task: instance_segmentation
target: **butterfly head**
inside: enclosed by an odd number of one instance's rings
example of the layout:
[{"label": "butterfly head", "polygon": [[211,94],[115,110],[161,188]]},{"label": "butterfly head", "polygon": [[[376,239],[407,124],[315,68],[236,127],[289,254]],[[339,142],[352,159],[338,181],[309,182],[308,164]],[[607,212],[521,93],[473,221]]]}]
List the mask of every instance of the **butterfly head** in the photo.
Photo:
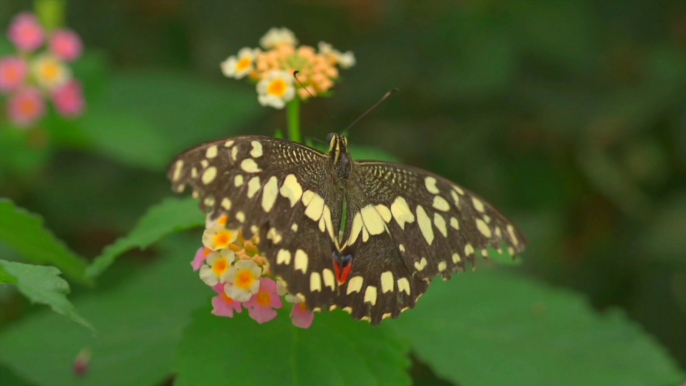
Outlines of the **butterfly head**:
[{"label": "butterfly head", "polygon": [[330,133],[327,138],[329,142],[329,154],[335,174],[340,178],[344,179],[348,179],[352,165],[352,161],[348,149],[348,145],[347,138],[337,133]]},{"label": "butterfly head", "polygon": [[352,255],[337,251],[334,251],[332,254],[334,269],[337,281],[338,281],[339,285],[343,285],[347,280],[352,268],[353,264],[353,259]]}]

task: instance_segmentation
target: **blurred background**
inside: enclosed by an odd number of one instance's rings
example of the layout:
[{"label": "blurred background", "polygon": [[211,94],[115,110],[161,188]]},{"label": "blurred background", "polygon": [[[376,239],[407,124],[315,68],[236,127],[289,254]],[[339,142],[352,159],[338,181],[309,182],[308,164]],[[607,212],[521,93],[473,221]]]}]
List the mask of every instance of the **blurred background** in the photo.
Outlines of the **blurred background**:
[{"label": "blurred background", "polygon": [[[45,218],[46,224],[76,252],[91,259],[104,247],[130,230],[146,208],[171,194],[163,171],[175,154],[202,141],[245,133],[270,135],[286,126],[285,112],[259,106],[253,86],[223,77],[218,64],[244,46],[254,46],[269,28],[284,26],[293,30],[301,43],[314,46],[322,40],[343,51],[353,50],[358,64],[344,73],[331,98],[317,98],[303,105],[303,132],[306,137],[324,139],[327,133],[344,128],[394,86],[402,90],[352,129],[349,140],[361,147],[374,148],[406,163],[439,173],[485,197],[520,225],[530,240],[520,269],[539,281],[583,293],[599,312],[618,306],[658,340],[681,365],[686,368],[686,3],[679,0],[628,0],[614,3],[601,0],[347,1],[238,1],[123,0],[106,2],[70,1],[65,8],[66,24],[81,36],[86,51],[73,70],[83,81],[87,108],[84,116],[68,122],[48,118],[41,129],[19,134],[0,126],[0,194]],[[0,329],[19,322],[29,313],[29,302],[5,290],[0,301]],[[143,253],[129,257],[99,284],[104,287],[126,279],[126,270],[143,264],[151,257]],[[33,1],[3,0],[0,4],[0,26],[7,26],[15,13],[34,9]],[[72,298],[87,290],[75,283]],[[323,115],[324,108],[333,116],[336,128]],[[3,257],[13,253],[0,245]]]}]

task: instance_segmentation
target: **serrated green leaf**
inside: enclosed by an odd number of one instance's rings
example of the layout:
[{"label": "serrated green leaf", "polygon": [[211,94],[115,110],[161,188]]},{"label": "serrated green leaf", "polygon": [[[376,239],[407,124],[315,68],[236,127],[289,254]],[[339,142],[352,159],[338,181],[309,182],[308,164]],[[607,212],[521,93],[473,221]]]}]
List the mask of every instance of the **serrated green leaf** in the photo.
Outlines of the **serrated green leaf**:
[{"label": "serrated green leaf", "polygon": [[60,272],[56,267],[40,266],[0,260],[0,283],[9,283],[17,286],[17,289],[32,302],[47,305],[54,311],[67,317],[73,321],[92,330],[94,329],[89,322],[77,313],[73,305],[67,300],[66,296],[70,291],[68,283],[59,276]]},{"label": "serrated green leaf", "polygon": [[399,334],[410,341],[416,354],[440,376],[462,385],[504,384],[521,385],[640,385],[676,384],[683,380],[685,375],[657,342],[618,311],[599,315],[579,296],[567,291],[553,289],[524,278],[493,271],[483,271],[476,274],[456,276],[449,282],[435,282],[415,309],[402,315],[397,321],[391,322]]},{"label": "serrated green leaf", "polygon": [[[191,269],[190,262],[199,243],[195,238],[189,242],[177,239],[164,241],[160,248],[161,252],[160,259],[150,266],[139,270],[117,287],[98,290],[75,300],[74,304],[82,315],[92,322],[97,331],[95,335],[49,312],[38,312],[27,317],[0,332],[0,361],[23,379],[38,385],[159,385],[171,374],[175,353],[183,328],[190,322],[192,311],[209,301],[208,288]],[[89,348],[92,354],[86,374],[78,378],[72,371],[75,358],[83,348]]]},{"label": "serrated green leaf", "polygon": [[407,354],[408,348],[385,327],[375,328],[364,322],[355,321],[347,314],[340,312],[317,314],[311,329],[303,330],[293,326],[286,312],[282,310],[274,321],[261,325],[250,319],[245,311],[232,319],[216,317],[210,313],[211,308],[203,308],[194,315],[193,323],[186,328],[178,353],[176,385],[218,384],[241,385],[375,385],[383,384],[396,385],[411,384],[406,371],[410,364]]},{"label": "serrated green leaf", "polygon": [[70,279],[86,284],[90,284],[91,280],[84,277],[86,261],[71,251],[47,229],[43,225],[42,219],[17,207],[10,201],[6,199],[0,199],[0,239],[28,260],[37,263],[53,265],[65,274]]},{"label": "serrated green leaf", "polygon": [[158,205],[151,207],[148,211],[138,222],[130,233],[104,249],[102,254],[96,258],[86,271],[87,277],[93,278],[99,275],[116,260],[118,256],[134,248],[144,249],[163,238],[170,233],[202,225],[206,221],[195,200],[189,198],[185,199],[168,198]]}]

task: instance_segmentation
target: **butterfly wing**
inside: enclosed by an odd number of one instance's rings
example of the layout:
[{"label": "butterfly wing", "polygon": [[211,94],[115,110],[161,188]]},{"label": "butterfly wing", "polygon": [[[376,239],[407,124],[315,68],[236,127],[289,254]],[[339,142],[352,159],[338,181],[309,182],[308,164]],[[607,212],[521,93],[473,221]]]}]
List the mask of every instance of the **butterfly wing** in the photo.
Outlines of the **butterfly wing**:
[{"label": "butterfly wing", "polygon": [[[390,163],[363,161],[356,164],[356,181],[366,201],[365,206],[369,212],[373,208],[383,221],[383,233],[377,224],[370,227],[363,221],[363,227],[359,232],[363,237],[365,232],[378,233],[393,246],[413,277],[429,281],[439,274],[448,279],[452,273],[465,271],[467,261],[474,265],[476,253],[485,255],[488,247],[500,248],[502,242],[507,245],[510,253],[514,255],[524,250],[526,243],[524,235],[511,221],[480,197],[440,176],[420,169]],[[348,244],[357,246],[358,251],[364,249],[364,237],[360,238],[354,225],[349,234]],[[360,212],[363,220],[365,212]],[[377,217],[371,213],[370,218]]]}]

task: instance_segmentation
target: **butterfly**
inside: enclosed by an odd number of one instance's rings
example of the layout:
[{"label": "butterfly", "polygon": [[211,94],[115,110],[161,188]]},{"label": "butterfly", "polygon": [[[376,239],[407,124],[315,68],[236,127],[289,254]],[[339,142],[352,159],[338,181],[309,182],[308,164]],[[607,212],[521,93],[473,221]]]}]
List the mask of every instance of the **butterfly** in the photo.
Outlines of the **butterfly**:
[{"label": "butterfly", "polygon": [[246,239],[258,235],[260,253],[266,257],[271,272],[285,282],[289,292],[304,299],[309,309],[314,311],[342,309],[358,319],[377,324],[388,318],[395,318],[414,306],[436,276],[448,279],[454,273],[465,271],[468,263],[474,265],[477,254],[487,255],[489,247],[498,248],[504,243],[512,257],[525,249],[526,237],[512,222],[482,198],[442,177],[414,167],[379,161],[352,161],[346,136],[329,134],[329,151],[325,153],[295,142],[263,136],[241,136],[200,145],[178,156],[169,168],[168,175],[174,191],[179,193],[189,186],[203,210],[213,218],[226,215],[226,228],[241,231]]}]

